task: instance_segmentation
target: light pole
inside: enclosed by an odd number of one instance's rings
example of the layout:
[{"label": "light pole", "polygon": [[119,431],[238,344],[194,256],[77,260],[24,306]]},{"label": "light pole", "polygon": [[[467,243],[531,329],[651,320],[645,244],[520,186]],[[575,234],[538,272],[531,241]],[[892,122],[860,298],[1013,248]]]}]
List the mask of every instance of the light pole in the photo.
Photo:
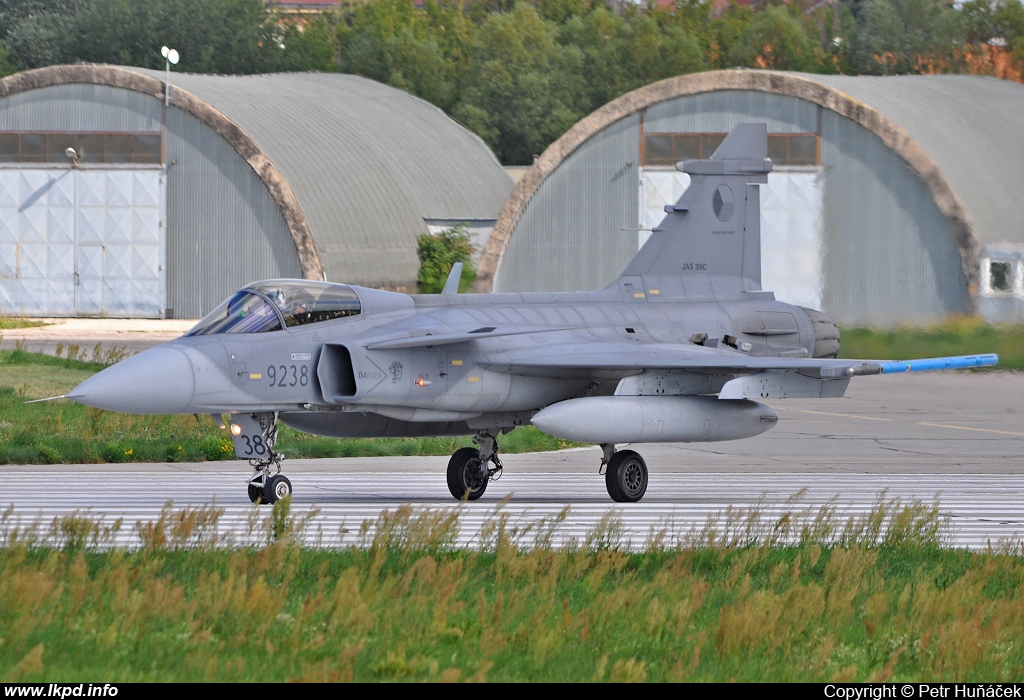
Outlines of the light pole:
[{"label": "light pole", "polygon": [[172,64],[176,65],[179,60],[179,54],[177,50],[168,48],[167,46],[162,46],[161,53],[165,60],[165,106],[169,106],[170,74],[170,67]]}]

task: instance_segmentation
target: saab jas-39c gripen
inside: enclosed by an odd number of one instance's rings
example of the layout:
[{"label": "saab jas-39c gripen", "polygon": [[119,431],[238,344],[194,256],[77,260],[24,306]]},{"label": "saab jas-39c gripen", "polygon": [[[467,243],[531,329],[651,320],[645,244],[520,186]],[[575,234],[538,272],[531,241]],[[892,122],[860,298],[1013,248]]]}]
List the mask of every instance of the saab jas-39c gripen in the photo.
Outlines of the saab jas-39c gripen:
[{"label": "saab jas-39c gripen", "polygon": [[342,437],[472,435],[475,446],[456,450],[448,465],[447,484],[454,498],[476,500],[502,471],[497,438],[517,426],[531,424],[558,438],[600,444],[607,491],[616,502],[640,501],[648,487],[648,467],[633,450],[616,450],[617,443],[722,441],[756,436],[775,426],[778,414],[757,399],[842,397],[852,376],[996,365],[996,355],[891,361],[837,359],[840,331],[825,313],[780,302],[761,288],[759,186],[771,171],[765,124],[740,124],[708,159],[683,161],[676,166],[691,176],[691,184],[615,282],[595,292],[456,294],[460,269],[454,270],[442,295],[414,295],[308,280],[264,280],[238,290],[183,337],[128,358],[81,383],[66,398],[107,410],[143,414],[211,414],[221,428],[226,413],[236,454],[254,467],[247,491],[252,502],[272,503],[292,493],[275,448],[278,421],[303,432]]}]

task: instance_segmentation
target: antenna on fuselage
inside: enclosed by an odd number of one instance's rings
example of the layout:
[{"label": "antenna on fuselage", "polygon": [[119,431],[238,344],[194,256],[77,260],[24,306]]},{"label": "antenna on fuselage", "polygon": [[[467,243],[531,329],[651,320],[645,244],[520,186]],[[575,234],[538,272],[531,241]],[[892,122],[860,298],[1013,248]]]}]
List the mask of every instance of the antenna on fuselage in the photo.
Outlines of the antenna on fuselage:
[{"label": "antenna on fuselage", "polygon": [[463,262],[456,262],[451,269],[441,293],[444,294],[457,294],[463,268]]}]

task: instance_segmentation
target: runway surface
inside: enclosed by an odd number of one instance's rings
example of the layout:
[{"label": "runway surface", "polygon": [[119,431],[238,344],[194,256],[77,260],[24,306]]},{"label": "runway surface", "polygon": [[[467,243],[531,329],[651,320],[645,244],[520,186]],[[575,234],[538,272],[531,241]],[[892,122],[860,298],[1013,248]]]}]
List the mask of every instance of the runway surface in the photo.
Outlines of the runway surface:
[{"label": "runway surface", "polygon": [[[754,539],[768,535],[785,511],[798,522],[812,522],[823,506],[832,509],[835,523],[862,516],[880,501],[937,505],[948,526],[944,531],[948,545],[980,549],[1020,543],[1024,528],[1024,374],[996,373],[941,373],[855,379],[845,399],[774,401],[781,419],[776,429],[756,438],[726,443],[638,445],[650,468],[650,485],[642,503],[616,505],[608,497],[598,469],[600,450],[589,448],[553,453],[503,456],[506,475],[491,484],[481,501],[460,505],[450,498],[445,483],[446,457],[417,457],[286,460],[285,469],[295,488],[292,514],[309,519],[302,536],[310,545],[331,546],[365,545],[382,513],[410,505],[412,516],[440,517],[458,512],[458,544],[491,547],[498,522],[525,546],[540,538],[558,546],[600,542],[640,549],[653,538],[668,546],[706,536],[711,527],[719,536]],[[127,545],[138,544],[135,523],[155,521],[169,500],[175,511],[211,506],[222,510],[216,532],[225,543],[248,544],[264,539],[269,508],[254,509],[245,497],[246,463],[230,462],[184,464],[5,466],[0,508],[12,506],[5,523],[8,533],[14,520],[46,530],[54,519],[76,512],[109,525],[123,517],[123,526],[113,541]]]}]

